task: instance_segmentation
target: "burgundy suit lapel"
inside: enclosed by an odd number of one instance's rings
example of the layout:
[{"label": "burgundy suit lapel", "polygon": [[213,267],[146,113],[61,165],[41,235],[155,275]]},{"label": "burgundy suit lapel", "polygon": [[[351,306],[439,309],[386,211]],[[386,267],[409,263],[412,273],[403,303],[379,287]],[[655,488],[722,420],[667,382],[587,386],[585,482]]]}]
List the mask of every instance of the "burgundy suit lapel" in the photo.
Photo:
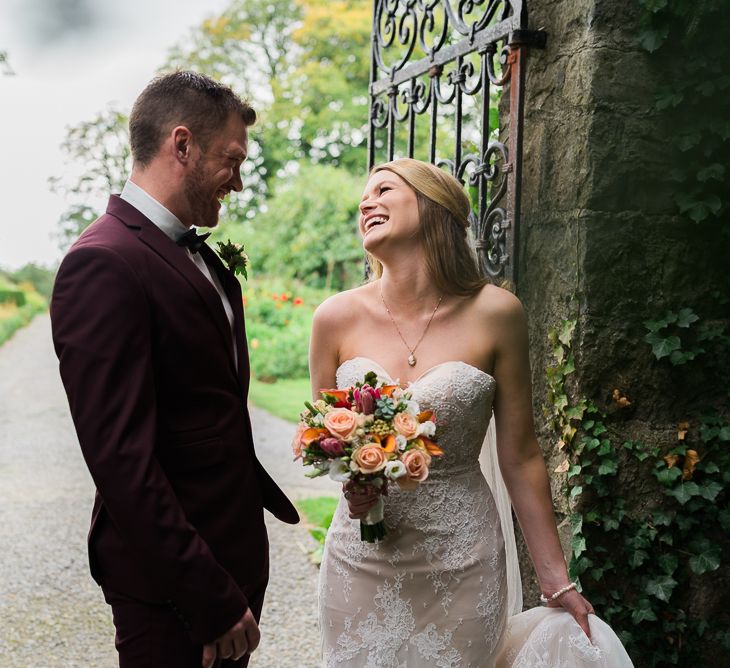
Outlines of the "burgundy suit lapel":
[{"label": "burgundy suit lapel", "polygon": [[230,327],[219,295],[214,287],[189,258],[185,250],[177,245],[164,233],[135,208],[117,196],[111,196],[107,212],[117,218],[128,227],[137,230],[139,239],[157,253],[160,257],[181,274],[198,293],[223,338],[226,349],[230,351],[230,360],[233,367]]},{"label": "burgundy suit lapel", "polygon": [[223,263],[217,254],[208,246],[204,243],[199,251],[210,268],[215,270],[223,288],[229,300],[234,316],[234,332],[238,363],[238,376],[245,396],[248,391],[250,373],[248,351],[246,343],[245,325],[243,309],[241,286],[235,276]]}]

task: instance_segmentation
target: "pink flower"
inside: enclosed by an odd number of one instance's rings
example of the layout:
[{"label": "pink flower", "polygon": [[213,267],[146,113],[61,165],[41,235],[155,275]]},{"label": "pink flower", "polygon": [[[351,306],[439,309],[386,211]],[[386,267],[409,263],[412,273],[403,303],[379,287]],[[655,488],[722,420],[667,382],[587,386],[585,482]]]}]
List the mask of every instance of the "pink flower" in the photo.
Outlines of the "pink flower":
[{"label": "pink flower", "polygon": [[339,457],[345,454],[344,443],[337,438],[329,437],[322,440],[319,445],[324,452],[331,457]]},{"label": "pink flower", "polygon": [[393,425],[396,431],[407,439],[412,439],[417,435],[419,428],[419,423],[416,417],[406,412],[401,412],[396,414],[393,420]]},{"label": "pink flower", "polygon": [[375,443],[371,443],[363,446],[355,451],[352,456],[352,460],[358,467],[361,473],[366,474],[375,473],[381,470],[385,467],[388,460],[387,455],[381,446]]},{"label": "pink flower", "polygon": [[419,449],[413,449],[407,451],[402,455],[401,460],[406,470],[406,475],[398,479],[400,486],[405,489],[414,489],[418,483],[427,479],[431,462],[431,456]]},{"label": "pink flower", "polygon": [[304,433],[308,428],[305,422],[300,422],[297,427],[297,430],[293,438],[291,445],[294,456],[294,460],[301,458],[302,454],[302,449],[303,445],[302,441],[302,437]]},{"label": "pink flower", "polygon": [[341,440],[346,441],[353,437],[359,425],[358,424],[357,415],[350,410],[345,408],[335,408],[324,415],[324,426],[333,436]]},{"label": "pink flower", "polygon": [[368,385],[364,385],[360,388],[356,388],[353,392],[353,396],[355,403],[355,407],[357,411],[365,415],[374,415],[376,402],[381,397],[379,390],[375,389]]}]

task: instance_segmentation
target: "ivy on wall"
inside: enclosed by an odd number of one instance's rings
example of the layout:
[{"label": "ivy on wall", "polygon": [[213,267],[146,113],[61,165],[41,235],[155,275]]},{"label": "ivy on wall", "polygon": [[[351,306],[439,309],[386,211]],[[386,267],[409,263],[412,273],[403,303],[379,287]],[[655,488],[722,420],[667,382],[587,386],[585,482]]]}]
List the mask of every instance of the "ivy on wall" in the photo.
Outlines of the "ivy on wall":
[{"label": "ivy on wall", "polygon": [[[565,320],[549,334],[554,362],[547,372],[552,426],[561,438],[558,446],[566,452],[566,459],[556,470],[565,473],[572,535],[570,569],[571,577],[578,580],[603,618],[617,630],[637,666],[703,665],[703,645],[710,641],[730,651],[730,632],[716,619],[693,607],[691,593],[697,577],[709,577],[721,567],[723,535],[730,530],[730,416],[714,408],[676,421],[676,438],[661,446],[618,437],[623,425],[619,414],[632,403],[617,387],[612,393],[613,417],[605,414],[585,398],[571,398],[565,384],[576,369],[572,344],[576,320]],[[721,323],[704,321],[690,309],[684,308],[645,323],[647,354],[651,348],[657,364],[710,366],[730,349],[730,339]],[[637,495],[647,501],[636,504]]]},{"label": "ivy on wall", "polygon": [[656,111],[671,134],[670,144],[673,150],[673,166],[668,175],[676,186],[673,198],[680,213],[698,223],[718,224],[726,235],[730,235],[730,206],[727,184],[730,176],[730,77],[727,31],[730,24],[730,4],[725,0],[638,0],[642,10],[639,44],[649,53],[650,62],[664,69],[665,84],[657,90]]}]

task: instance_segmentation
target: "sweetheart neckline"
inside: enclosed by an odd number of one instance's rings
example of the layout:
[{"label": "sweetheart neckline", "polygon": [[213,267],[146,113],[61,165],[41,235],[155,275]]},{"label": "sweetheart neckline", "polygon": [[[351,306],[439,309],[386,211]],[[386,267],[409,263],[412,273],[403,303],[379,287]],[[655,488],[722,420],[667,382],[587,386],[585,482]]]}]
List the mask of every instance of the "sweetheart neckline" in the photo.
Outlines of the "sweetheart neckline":
[{"label": "sweetheart neckline", "polygon": [[[409,381],[408,386],[409,387],[417,383],[428,374],[436,369],[449,364],[460,364],[468,367],[487,377],[496,384],[496,379],[490,374],[477,367],[460,360],[448,360],[432,366],[419,375],[415,380]],[[376,366],[387,376],[389,380],[394,381],[394,377],[380,364],[376,361],[370,358],[363,356],[356,356],[343,361],[338,367],[337,372],[347,363],[357,360],[363,360]]]}]

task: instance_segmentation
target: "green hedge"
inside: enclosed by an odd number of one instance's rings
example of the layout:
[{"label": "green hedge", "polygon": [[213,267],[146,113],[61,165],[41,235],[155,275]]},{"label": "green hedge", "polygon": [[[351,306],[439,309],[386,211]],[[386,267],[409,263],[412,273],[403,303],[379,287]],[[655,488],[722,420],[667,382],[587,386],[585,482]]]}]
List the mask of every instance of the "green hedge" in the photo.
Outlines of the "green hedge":
[{"label": "green hedge", "polygon": [[[7,341],[16,331],[29,323],[35,315],[44,311],[48,307],[45,299],[32,289],[26,289],[3,282],[0,286],[0,345]],[[17,297],[18,292],[22,298]]]}]

